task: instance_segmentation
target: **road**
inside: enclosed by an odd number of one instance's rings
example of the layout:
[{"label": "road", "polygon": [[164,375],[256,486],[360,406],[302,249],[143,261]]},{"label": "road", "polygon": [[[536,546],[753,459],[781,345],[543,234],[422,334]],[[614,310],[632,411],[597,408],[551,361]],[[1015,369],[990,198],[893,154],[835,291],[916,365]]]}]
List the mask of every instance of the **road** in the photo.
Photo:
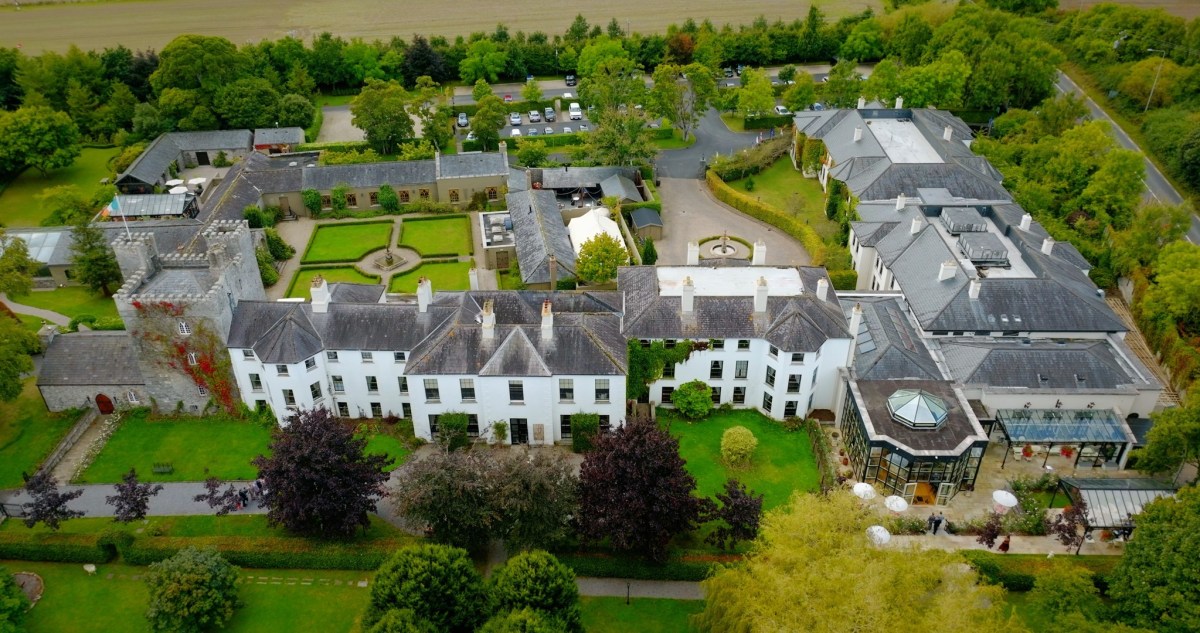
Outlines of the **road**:
[{"label": "road", "polygon": [[[1145,166],[1145,175],[1143,182],[1147,190],[1146,198],[1172,204],[1179,204],[1183,202],[1183,198],[1150,160],[1145,155],[1143,151],[1116,122],[1069,77],[1060,71],[1056,85],[1059,92],[1077,94],[1085,103],[1094,119],[1107,121],[1110,125],[1113,135],[1122,146],[1142,154]],[[1193,243],[1200,244],[1200,217],[1193,213],[1190,227],[1185,237]]]}]

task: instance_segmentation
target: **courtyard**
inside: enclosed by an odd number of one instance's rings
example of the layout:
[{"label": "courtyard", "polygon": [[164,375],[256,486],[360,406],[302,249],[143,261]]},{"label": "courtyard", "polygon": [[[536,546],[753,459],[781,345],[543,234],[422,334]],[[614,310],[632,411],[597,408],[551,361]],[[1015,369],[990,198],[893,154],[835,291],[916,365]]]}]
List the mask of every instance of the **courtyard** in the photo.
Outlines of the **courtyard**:
[{"label": "courtyard", "polygon": [[391,236],[394,224],[390,219],[383,221],[340,223],[318,225],[301,259],[302,264],[356,262],[372,252],[386,248],[391,242]]}]

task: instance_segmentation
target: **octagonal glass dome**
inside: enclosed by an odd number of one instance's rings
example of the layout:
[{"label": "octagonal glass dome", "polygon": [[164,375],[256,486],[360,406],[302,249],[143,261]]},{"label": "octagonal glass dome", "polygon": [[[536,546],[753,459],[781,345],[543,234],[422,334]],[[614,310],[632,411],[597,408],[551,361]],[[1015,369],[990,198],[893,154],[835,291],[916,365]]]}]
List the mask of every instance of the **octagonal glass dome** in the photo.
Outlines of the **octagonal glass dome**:
[{"label": "octagonal glass dome", "polygon": [[915,429],[937,429],[947,420],[947,406],[941,398],[919,389],[900,389],[888,397],[887,403],[888,409],[893,419],[898,422]]}]

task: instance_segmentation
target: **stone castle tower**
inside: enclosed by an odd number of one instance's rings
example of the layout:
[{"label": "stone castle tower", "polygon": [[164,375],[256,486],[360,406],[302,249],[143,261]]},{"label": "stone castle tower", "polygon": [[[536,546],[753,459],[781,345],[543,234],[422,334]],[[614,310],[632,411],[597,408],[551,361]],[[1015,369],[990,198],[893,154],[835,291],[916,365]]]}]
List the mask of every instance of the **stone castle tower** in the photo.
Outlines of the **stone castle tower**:
[{"label": "stone castle tower", "polygon": [[169,411],[181,406],[183,411],[200,413],[211,400],[218,399],[223,381],[211,382],[203,390],[196,377],[217,375],[212,370],[214,362],[219,366],[228,365],[228,354],[225,345],[234,309],[241,299],[266,300],[256,258],[254,238],[245,221],[214,221],[177,253],[159,254],[153,233],[135,233],[120,236],[112,245],[125,282],[113,298],[131,336],[149,395],[160,410]]}]

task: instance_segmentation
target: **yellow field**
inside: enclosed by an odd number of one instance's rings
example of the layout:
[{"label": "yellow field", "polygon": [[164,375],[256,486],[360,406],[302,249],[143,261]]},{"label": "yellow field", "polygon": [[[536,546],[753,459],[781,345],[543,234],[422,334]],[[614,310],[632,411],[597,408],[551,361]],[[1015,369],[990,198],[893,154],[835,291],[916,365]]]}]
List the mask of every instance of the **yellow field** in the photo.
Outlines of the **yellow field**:
[{"label": "yellow field", "polygon": [[[708,17],[715,25],[749,23],[757,16],[788,21],[805,16],[810,2],[791,0],[661,0],[652,4],[641,0],[611,0],[601,4],[572,0],[564,2],[544,2],[504,0],[448,0],[444,2],[405,0],[149,0],[26,6],[18,10],[6,3],[0,11],[0,42],[7,46],[20,45],[28,55],[45,50],[64,51],[73,43],[86,50],[122,44],[132,49],[160,49],[179,33],[192,33],[223,36],[238,44],[291,35],[307,40],[324,30],[347,37],[387,40],[396,35],[409,40],[414,33],[452,37],[478,31],[491,31],[502,21],[512,33],[542,31],[552,35],[563,33],[578,12],[603,27],[612,17],[640,32],[663,32],[670,23],[678,23],[690,16],[699,21]],[[838,17],[871,8],[881,11],[881,0],[814,0],[829,16]]]}]

